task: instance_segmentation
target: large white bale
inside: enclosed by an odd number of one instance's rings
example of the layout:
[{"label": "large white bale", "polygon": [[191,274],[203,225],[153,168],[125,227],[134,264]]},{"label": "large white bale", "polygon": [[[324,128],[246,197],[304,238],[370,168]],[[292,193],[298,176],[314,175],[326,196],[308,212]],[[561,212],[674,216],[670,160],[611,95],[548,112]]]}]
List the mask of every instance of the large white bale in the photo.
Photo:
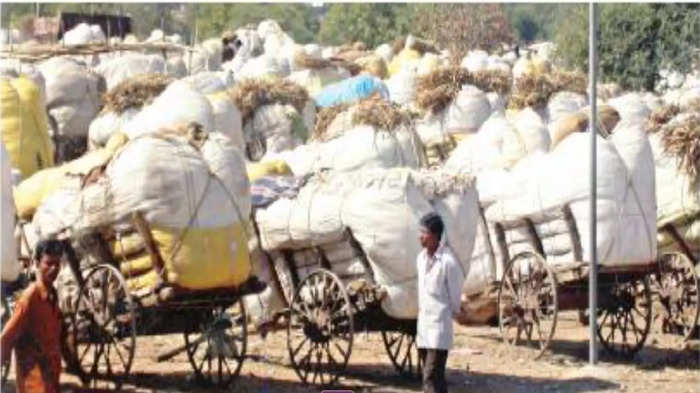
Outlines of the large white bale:
[{"label": "large white bale", "polygon": [[213,71],[205,71],[207,72],[202,72],[183,78],[183,81],[191,84],[193,88],[202,94],[211,94],[232,88],[235,83],[232,72],[228,71],[221,71],[217,72]]},{"label": "large white bale", "polygon": [[140,109],[130,108],[120,114],[110,111],[100,113],[90,124],[88,138],[90,148],[104,146],[112,135],[120,130],[139,113]]},{"label": "large white bale", "polygon": [[168,86],[151,104],[145,107],[132,119],[125,124],[122,130],[131,140],[142,135],[156,133],[159,129],[173,126],[178,123],[197,122],[207,131],[214,130],[214,117],[211,105],[205,96],[194,90],[190,84],[182,81],[175,81]]},{"label": "large white bale", "polygon": [[[700,211],[700,180],[693,180],[684,170],[680,169],[680,158],[672,153],[666,152],[662,139],[662,134],[658,132],[649,136],[650,145],[654,155],[656,175],[657,222],[659,228],[669,224],[674,225],[693,252],[700,253],[700,219],[696,218]],[[678,249],[672,238],[663,232],[659,232],[659,248],[665,250]],[[670,127],[676,122],[684,120],[689,114],[680,114],[669,123]]]},{"label": "large white bale", "polygon": [[488,99],[482,91],[475,87],[470,85],[464,85],[460,91],[452,102],[447,108],[445,115],[445,126],[448,131],[457,130],[461,133],[471,133],[476,132],[489,117],[491,113],[491,107]]},{"label": "large white bale", "polygon": [[403,67],[386,81],[386,85],[389,92],[390,100],[402,106],[409,105],[415,100],[415,86],[417,75],[417,65],[409,65]]},{"label": "large white bale", "polygon": [[241,151],[245,151],[246,144],[244,139],[241,113],[233,103],[229,95],[225,92],[214,93],[206,96],[211,105],[214,121],[214,126],[213,130],[220,132],[230,138],[236,148]]},{"label": "large white bale", "polygon": [[105,176],[82,190],[73,207],[81,213],[71,226],[73,230],[80,231],[116,223],[138,210],[150,224],[168,228],[220,228],[248,220],[251,207],[249,185],[242,154],[225,135],[213,133],[207,136],[201,148],[196,148],[185,138],[176,134],[155,136],[149,135],[131,140],[111,161],[105,171]]},{"label": "large white bale", "polygon": [[[294,200],[280,199],[265,209],[255,212],[263,245],[282,244],[286,247],[305,247],[315,245],[323,247],[334,271],[352,272],[352,250],[334,245],[343,238],[345,228],[349,228],[367,256],[376,282],[386,290],[388,294],[381,306],[387,314],[395,318],[415,318],[417,314],[416,273],[416,260],[421,248],[419,241],[419,218],[430,212],[437,212],[444,219],[447,244],[452,248],[466,275],[470,278],[471,260],[478,216],[478,208],[474,186],[470,178],[437,172],[419,172],[407,169],[371,169],[348,173],[331,173],[311,178]],[[302,267],[297,270],[301,279],[313,270]]]},{"label": "large white bale", "polygon": [[50,115],[56,122],[57,129],[51,129],[55,134],[63,136],[87,136],[90,123],[98,113],[101,103],[101,97],[106,89],[105,81],[102,76],[89,70],[82,64],[67,58],[55,57],[41,63],[38,67],[46,82],[46,104]]},{"label": "large white bale", "polygon": [[642,93],[628,93],[621,96],[608,100],[607,104],[613,107],[617,111],[620,116],[620,122],[637,123],[644,123],[651,113],[651,111],[647,105]]},{"label": "large white bale", "polygon": [[303,118],[303,114],[299,113],[294,106],[277,103],[262,106],[256,109],[252,119],[246,122],[244,126],[244,135],[249,136],[258,135],[264,139],[267,147],[267,152],[274,153],[292,149],[304,143],[308,135],[308,129]]},{"label": "large white bale", "polygon": [[89,25],[85,23],[81,23],[72,29],[64,33],[63,38],[63,43],[66,45],[80,45],[97,42],[105,42],[106,38],[104,33],[99,25]]},{"label": "large white bale", "polygon": [[404,169],[360,171],[349,176],[349,182],[354,183],[353,191],[349,194],[342,207],[342,221],[351,228],[370,261],[376,281],[387,290],[388,296],[382,303],[383,310],[393,318],[415,318],[417,314],[416,272],[416,260],[421,248],[419,241],[420,226],[418,221],[425,213],[436,212],[441,215],[445,223],[445,232],[447,243],[454,252],[465,274],[469,278],[470,263],[478,221],[478,208],[475,188],[471,182],[466,184],[454,178],[420,173]]},{"label": "large white bale", "polygon": [[365,168],[386,168],[399,167],[420,168],[422,161],[422,153],[420,149],[420,143],[416,134],[410,129],[402,127],[389,132],[378,130],[371,126],[361,125],[346,131],[343,136],[318,145],[317,154],[316,169],[329,168],[338,171],[349,172]]},{"label": "large white bale", "polygon": [[462,60],[461,67],[466,69],[471,72],[475,72],[484,70],[487,68],[489,55],[488,53],[482,50],[473,50],[468,52],[466,56]]},{"label": "large white bale", "polygon": [[158,55],[132,54],[128,54],[121,57],[115,58],[99,65],[95,70],[104,77],[107,84],[107,89],[111,89],[120,83],[136,75],[147,73],[164,74],[169,74],[167,65],[162,56]]},{"label": "large white bale", "polygon": [[582,108],[587,105],[587,99],[585,95],[577,93],[565,91],[561,91],[554,94],[547,103],[547,120],[551,123],[555,123],[562,118],[570,114],[578,111]]},{"label": "large white bale", "polygon": [[[244,79],[252,79],[272,77],[284,77],[290,74],[289,64],[282,59],[267,53],[251,59],[245,62],[239,70],[233,69],[236,81],[240,81]],[[233,62],[237,61],[235,57],[232,61]]]},{"label": "large white bale", "polygon": [[[476,134],[460,142],[445,163],[445,167],[458,173],[476,174],[486,170],[510,168],[528,154],[526,146],[518,131],[511,122],[507,120],[503,114],[496,112],[484,123]],[[531,144],[537,147],[537,142]]]},{"label": "large white bale", "polygon": [[[641,245],[637,250],[624,248],[623,257],[630,260],[641,260],[655,256],[657,249],[656,229],[657,215],[657,206],[654,157],[644,124],[620,122],[615,128],[610,139],[624,163],[627,170],[628,191],[623,202],[623,212],[620,217],[622,230],[617,241],[623,245],[628,243]],[[647,248],[641,247],[643,243]],[[634,255],[635,250],[639,253]]]},{"label": "large white bale", "polygon": [[[624,266],[649,264],[656,256],[656,239],[647,235],[648,222],[655,222],[654,197],[649,195],[648,184],[643,178],[654,179],[653,168],[649,171],[649,149],[644,147],[644,140],[631,133],[622,137],[621,143],[632,143],[632,148],[622,153],[633,167],[628,168],[625,161],[612,142],[597,137],[598,166],[607,170],[598,173],[597,184],[598,205],[596,222],[598,230],[597,252],[602,266]],[[506,224],[530,216],[535,222],[542,221],[543,216],[566,204],[570,205],[580,236],[584,261],[590,261],[589,186],[590,167],[586,158],[587,150],[579,148],[590,139],[586,133],[576,133],[567,137],[551,152],[530,163],[525,170],[529,182],[511,181],[506,176],[500,187],[512,189],[512,197],[502,198],[486,210],[486,217],[489,222],[502,222]],[[556,235],[542,240],[549,262],[555,264],[574,262],[574,258],[568,242],[568,250],[554,250],[562,247],[562,242]],[[629,230],[633,225],[637,230]]]},{"label": "large white bale", "polygon": [[15,223],[15,206],[13,196],[11,165],[9,157],[4,145],[0,141],[0,164],[2,165],[0,183],[2,187],[1,191],[2,193],[0,209],[1,226],[0,253],[0,263],[2,264],[1,277],[3,282],[10,282],[14,281],[18,278],[20,271],[20,264],[18,259],[17,244],[14,237]]},{"label": "large white bale", "polygon": [[512,115],[511,121],[519,135],[524,146],[526,155],[532,154],[536,152],[548,152],[551,141],[549,133],[541,117],[531,108],[525,108]]}]

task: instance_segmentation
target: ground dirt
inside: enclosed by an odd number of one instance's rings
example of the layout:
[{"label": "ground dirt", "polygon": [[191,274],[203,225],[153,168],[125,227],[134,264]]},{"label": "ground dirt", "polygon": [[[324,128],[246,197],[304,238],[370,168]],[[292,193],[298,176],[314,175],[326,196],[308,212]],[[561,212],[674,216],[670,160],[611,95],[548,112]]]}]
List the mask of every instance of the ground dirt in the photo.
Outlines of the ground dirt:
[{"label": "ground dirt", "polygon": [[[697,343],[683,345],[678,337],[652,331],[643,350],[631,361],[615,360],[603,354],[598,365],[594,367],[587,366],[588,347],[587,328],[579,323],[576,313],[562,313],[553,341],[551,351],[538,360],[532,360],[536,350],[524,347],[512,347],[502,344],[497,327],[460,327],[456,328],[455,347],[448,359],[448,380],[450,393],[533,393],[537,392],[592,393],[632,392],[639,393],[700,393],[700,354]],[[154,362],[155,355],[182,343],[182,336],[175,335],[138,338],[135,361],[130,382],[121,390],[131,393],[156,392],[206,392],[305,393],[320,392],[323,388],[301,384],[289,363],[286,345],[286,331],[279,331],[268,335],[264,341],[258,334],[249,336],[249,359],[244,363],[241,375],[230,389],[224,390],[199,386],[194,382],[186,356],[182,354],[165,363]],[[351,357],[345,375],[334,389],[351,389],[355,392],[392,393],[421,392],[418,380],[398,376],[385,352],[381,336],[375,333],[368,334],[357,332]],[[63,392],[91,391],[80,389],[76,377],[64,374],[62,378]],[[12,376],[7,391],[14,391]]]}]

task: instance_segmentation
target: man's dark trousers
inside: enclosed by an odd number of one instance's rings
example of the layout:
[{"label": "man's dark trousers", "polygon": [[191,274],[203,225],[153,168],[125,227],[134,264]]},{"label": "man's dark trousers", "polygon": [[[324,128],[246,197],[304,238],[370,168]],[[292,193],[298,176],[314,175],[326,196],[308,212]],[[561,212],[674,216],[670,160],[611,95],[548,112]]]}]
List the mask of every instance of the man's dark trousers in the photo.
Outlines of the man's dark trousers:
[{"label": "man's dark trousers", "polygon": [[422,367],[423,393],[447,393],[447,385],[445,377],[446,362],[448,353],[447,350],[419,348],[419,355]]}]

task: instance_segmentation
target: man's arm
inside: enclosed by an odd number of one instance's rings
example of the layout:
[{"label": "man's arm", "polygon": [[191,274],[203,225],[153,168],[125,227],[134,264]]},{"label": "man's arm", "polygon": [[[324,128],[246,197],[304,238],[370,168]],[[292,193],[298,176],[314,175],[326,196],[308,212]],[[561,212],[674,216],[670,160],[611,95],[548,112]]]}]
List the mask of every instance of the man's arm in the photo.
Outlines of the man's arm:
[{"label": "man's arm", "polygon": [[29,317],[30,303],[33,296],[22,296],[17,303],[14,312],[5,326],[0,337],[0,345],[2,362],[8,361],[12,350],[16,344],[17,340],[25,330],[28,323]]}]

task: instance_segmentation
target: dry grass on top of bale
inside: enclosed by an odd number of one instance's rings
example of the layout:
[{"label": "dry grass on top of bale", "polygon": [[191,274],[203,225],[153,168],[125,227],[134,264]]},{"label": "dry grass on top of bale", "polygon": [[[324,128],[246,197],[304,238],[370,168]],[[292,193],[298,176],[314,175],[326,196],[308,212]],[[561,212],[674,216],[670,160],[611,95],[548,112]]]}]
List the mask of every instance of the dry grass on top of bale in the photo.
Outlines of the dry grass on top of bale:
[{"label": "dry grass on top of bale", "polygon": [[332,66],[331,61],[326,59],[317,57],[311,56],[302,50],[300,50],[295,53],[294,62],[298,65],[305,68],[312,69],[322,69],[327,67]]},{"label": "dry grass on top of bale", "polygon": [[153,74],[140,74],[132,77],[118,84],[107,92],[103,94],[103,110],[110,111],[120,114],[131,108],[140,108],[148,104],[165,90],[166,87],[173,81],[172,77],[161,74],[151,73]]},{"label": "dry grass on top of bale", "polygon": [[351,105],[346,103],[333,106],[321,108],[317,113],[316,117],[316,121],[311,139],[315,141],[326,141],[326,132],[333,121],[339,114],[349,109]]},{"label": "dry grass on top of bale", "polygon": [[486,92],[495,91],[501,94],[505,94],[509,91],[511,82],[509,74],[499,71],[480,71],[475,73],[471,73],[467,70],[458,66],[450,66],[448,67],[442,67],[426,75],[419,78],[416,85],[416,103],[419,109],[426,111],[430,111],[434,114],[438,113],[445,109],[453,100],[457,95],[464,84],[471,84]]},{"label": "dry grass on top of bale", "polygon": [[658,108],[652,113],[647,121],[647,130],[651,133],[655,133],[661,129],[665,125],[675,116],[680,113],[680,108],[676,105],[673,104],[669,105],[664,105]]},{"label": "dry grass on top of bale", "polygon": [[[414,37],[413,43],[409,49],[412,49],[418,52],[422,55],[426,53],[433,53],[438,54],[440,53],[436,46],[431,42],[421,39]],[[392,42],[392,52],[396,55],[404,49],[406,45],[407,37],[405,36],[398,38]]]},{"label": "dry grass on top of bale", "polygon": [[509,108],[518,110],[528,107],[536,107],[546,105],[550,97],[555,93],[561,91],[569,91],[586,95],[587,89],[585,76],[579,73],[558,71],[548,73],[536,74],[530,74],[524,75],[517,79],[509,103]]},{"label": "dry grass on top of bale", "polygon": [[381,130],[391,131],[404,124],[409,124],[412,120],[411,116],[407,111],[402,111],[398,105],[388,102],[375,94],[359,102],[354,109],[352,120],[353,125],[369,125]]},{"label": "dry grass on top of bale", "polygon": [[309,99],[308,91],[303,87],[293,82],[281,79],[272,81],[260,79],[249,79],[241,82],[229,90],[229,94],[233,101],[241,112],[243,124],[250,120],[254,114],[255,110],[264,105],[276,103],[293,105],[300,114]]},{"label": "dry grass on top of bale", "polygon": [[680,120],[669,123],[660,130],[662,142],[665,151],[679,158],[679,169],[687,173],[695,185],[699,180],[700,171],[700,114],[696,113],[692,113],[684,117]]},{"label": "dry grass on top of bale", "polygon": [[347,111],[352,110],[351,124],[354,126],[366,125],[371,126],[378,130],[390,132],[395,130],[402,125],[409,124],[414,120],[411,113],[401,110],[399,106],[391,103],[375,94],[354,104],[342,104],[321,109],[317,114],[312,140],[324,142],[334,137],[327,135],[328,128],[337,116],[342,113]]},{"label": "dry grass on top of bale", "polygon": [[362,70],[362,66],[354,63],[353,62],[342,57],[334,57],[327,59],[311,56],[303,51],[298,51],[294,57],[294,62],[299,66],[307,69],[318,70],[330,67],[339,67],[344,68],[353,76],[357,75]]}]

